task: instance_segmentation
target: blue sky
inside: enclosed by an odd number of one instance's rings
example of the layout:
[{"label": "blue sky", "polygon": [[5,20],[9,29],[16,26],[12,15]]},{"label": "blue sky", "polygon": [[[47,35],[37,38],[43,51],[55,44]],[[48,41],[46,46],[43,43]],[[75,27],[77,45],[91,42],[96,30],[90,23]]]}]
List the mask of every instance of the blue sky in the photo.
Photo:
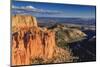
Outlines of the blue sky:
[{"label": "blue sky", "polygon": [[32,15],[38,17],[69,17],[74,18],[72,17],[77,18],[95,18],[95,6],[87,6],[83,5],[85,6],[81,5],[77,5],[65,4],[57,4],[53,3],[52,4],[50,3],[33,2],[27,2],[17,1],[13,1],[12,4],[12,13],[15,14],[27,14]]}]

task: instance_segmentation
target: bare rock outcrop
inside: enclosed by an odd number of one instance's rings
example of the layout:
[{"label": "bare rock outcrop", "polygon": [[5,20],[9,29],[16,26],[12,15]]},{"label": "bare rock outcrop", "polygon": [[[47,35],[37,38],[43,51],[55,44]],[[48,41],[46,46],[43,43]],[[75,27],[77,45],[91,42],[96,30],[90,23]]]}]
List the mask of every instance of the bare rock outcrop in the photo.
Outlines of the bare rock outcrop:
[{"label": "bare rock outcrop", "polygon": [[[38,27],[37,23],[36,18],[32,17],[32,16],[16,15],[11,18],[13,18],[12,21],[12,27],[15,28],[13,27],[17,28],[13,31],[12,36],[12,65],[27,65],[32,63],[31,60],[37,58],[41,58],[45,60],[46,59],[51,59],[53,56],[55,49],[54,49],[56,45],[55,40],[55,32],[51,30],[46,29],[46,28],[42,30],[40,27]],[[16,30],[17,29],[19,30]]]},{"label": "bare rock outcrop", "polygon": [[53,28],[56,33],[57,46],[58,45],[60,45],[64,43],[70,43],[78,41],[85,39],[87,35],[85,33],[78,29],[67,27],[62,26],[58,25],[58,26]]},{"label": "bare rock outcrop", "polygon": [[44,27],[44,28],[39,27],[38,25],[35,17],[27,15],[16,15],[12,16],[12,66],[17,65],[24,65],[46,63],[55,63],[68,62],[72,62],[73,57],[71,56],[71,52],[67,50],[65,50],[57,45],[58,43],[60,44],[64,43],[63,39],[64,40],[67,42],[73,39],[75,40],[76,38],[85,36],[86,35],[82,32],[76,29],[66,29],[63,25],[63,28],[58,28],[59,26],[57,28],[53,29],[48,29]]},{"label": "bare rock outcrop", "polygon": [[17,31],[24,29],[26,29],[26,30],[34,26],[38,27],[37,26],[37,22],[35,17],[28,15],[16,15],[12,16],[12,31],[16,32]]},{"label": "bare rock outcrop", "polygon": [[81,31],[77,29],[67,28],[64,26],[59,26],[59,25],[56,27],[51,27],[54,29],[49,28],[48,30],[46,27],[42,28],[38,26],[36,18],[32,16],[26,15],[16,15],[12,16],[12,66],[17,65],[23,65],[36,64],[55,63],[68,62],[72,62],[73,60],[73,56],[72,56],[70,51],[68,50],[66,50],[61,47],[58,46],[63,44],[66,45],[63,43],[68,42],[66,43],[71,42],[72,42],[85,36],[87,35]]}]

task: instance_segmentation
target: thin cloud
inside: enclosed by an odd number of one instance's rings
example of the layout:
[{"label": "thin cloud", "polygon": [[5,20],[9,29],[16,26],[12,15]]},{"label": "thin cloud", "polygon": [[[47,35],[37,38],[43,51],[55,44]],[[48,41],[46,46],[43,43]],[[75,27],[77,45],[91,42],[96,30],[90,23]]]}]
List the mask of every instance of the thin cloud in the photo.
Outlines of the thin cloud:
[{"label": "thin cloud", "polygon": [[[31,13],[31,12],[37,12],[37,13],[60,14],[64,12],[57,11],[57,10],[44,10],[44,9],[39,9],[34,7],[35,7],[30,5],[29,6],[21,6],[19,7],[19,6],[14,6],[14,5],[12,5],[12,9],[13,9],[13,11],[18,12],[18,13],[21,12],[21,13],[27,11]],[[22,11],[22,12],[21,12]]]},{"label": "thin cloud", "polygon": [[15,9],[26,9],[24,10],[33,9],[37,9],[35,7],[28,5],[30,6],[19,6],[21,7],[12,5],[12,8]]}]

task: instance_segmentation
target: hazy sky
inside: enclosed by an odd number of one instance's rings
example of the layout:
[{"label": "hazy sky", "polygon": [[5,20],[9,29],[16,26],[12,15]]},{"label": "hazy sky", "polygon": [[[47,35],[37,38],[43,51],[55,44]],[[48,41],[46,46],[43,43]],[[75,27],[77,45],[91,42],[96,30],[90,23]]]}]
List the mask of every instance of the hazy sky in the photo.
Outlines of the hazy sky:
[{"label": "hazy sky", "polygon": [[65,4],[58,4],[52,3],[54,4],[48,3],[34,2],[27,2],[17,1],[13,1],[12,4],[12,13],[15,14],[28,14],[38,17],[70,17],[74,18],[72,17],[77,18],[77,17],[80,18],[95,18],[95,6],[87,6],[83,5],[85,6],[81,5],[77,5]]}]

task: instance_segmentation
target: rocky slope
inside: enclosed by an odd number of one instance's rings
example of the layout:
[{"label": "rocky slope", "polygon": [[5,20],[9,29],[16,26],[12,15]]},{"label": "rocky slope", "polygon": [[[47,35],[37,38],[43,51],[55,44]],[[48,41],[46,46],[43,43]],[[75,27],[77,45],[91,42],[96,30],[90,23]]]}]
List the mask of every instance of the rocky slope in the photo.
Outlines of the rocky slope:
[{"label": "rocky slope", "polygon": [[[51,61],[47,60],[48,59],[52,59],[56,53],[55,53],[57,49],[55,48],[56,46],[55,36],[55,32],[51,30],[49,30],[45,28],[41,29],[43,28],[38,27],[37,22],[35,17],[22,15],[16,15],[12,17],[12,65],[23,65],[34,64],[34,63],[36,64],[37,59],[39,59],[39,58],[43,60],[41,61],[45,63],[48,61],[48,63]],[[39,61],[41,60],[39,60],[38,60],[37,64]]]},{"label": "rocky slope", "polygon": [[49,29],[53,29],[56,33],[56,39],[57,45],[64,45],[68,43],[70,43],[78,41],[85,39],[85,38],[87,35],[85,33],[78,29],[73,27],[74,28],[70,27],[67,27],[63,25],[56,25],[51,28]]},{"label": "rocky slope", "polygon": [[80,31],[76,29],[61,29],[57,27],[52,29],[42,28],[40,28],[37,24],[36,18],[32,16],[26,15],[14,15],[16,16],[12,16],[12,63],[13,67],[15,65],[20,65],[37,64],[54,63],[68,62],[72,62],[73,60],[72,54],[71,53],[68,49],[64,50],[63,48],[58,47],[57,43],[58,44],[60,44],[64,41],[61,40],[67,41],[65,42],[68,42],[74,39],[75,40],[76,38],[85,36],[85,34]]}]

